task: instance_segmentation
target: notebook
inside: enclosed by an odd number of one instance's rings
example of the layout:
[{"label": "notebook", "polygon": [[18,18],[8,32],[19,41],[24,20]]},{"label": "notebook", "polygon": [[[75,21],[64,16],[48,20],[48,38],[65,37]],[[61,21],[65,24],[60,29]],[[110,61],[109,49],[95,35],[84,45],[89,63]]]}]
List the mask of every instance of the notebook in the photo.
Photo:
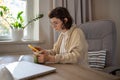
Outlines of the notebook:
[{"label": "notebook", "polygon": [[6,67],[11,73],[15,79],[20,80],[24,80],[28,79],[42,75],[47,74],[51,72],[55,72],[56,70],[56,68],[44,65],[40,64],[32,63],[33,62],[22,61],[18,61],[16,62],[10,63],[7,65],[6,66]]}]

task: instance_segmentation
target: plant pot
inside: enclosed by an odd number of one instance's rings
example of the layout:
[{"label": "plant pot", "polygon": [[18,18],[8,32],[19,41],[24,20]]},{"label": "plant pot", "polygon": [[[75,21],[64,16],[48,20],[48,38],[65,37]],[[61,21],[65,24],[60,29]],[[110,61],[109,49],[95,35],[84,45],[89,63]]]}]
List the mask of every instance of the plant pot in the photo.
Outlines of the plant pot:
[{"label": "plant pot", "polygon": [[12,35],[13,36],[11,36],[13,41],[22,41],[23,35],[23,31],[25,30],[21,29],[12,29],[11,31]]}]

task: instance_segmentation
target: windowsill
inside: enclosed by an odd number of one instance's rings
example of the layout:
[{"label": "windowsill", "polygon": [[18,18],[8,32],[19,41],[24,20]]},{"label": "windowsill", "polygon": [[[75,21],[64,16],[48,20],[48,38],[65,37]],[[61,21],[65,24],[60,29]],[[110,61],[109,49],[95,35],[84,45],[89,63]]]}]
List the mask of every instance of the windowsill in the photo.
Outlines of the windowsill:
[{"label": "windowsill", "polygon": [[0,44],[32,44],[30,43],[34,44],[34,43],[36,44],[39,43],[37,44],[44,43],[44,41],[39,41],[35,40],[37,41],[33,40],[27,40],[17,41],[7,40],[5,41],[0,41]]}]

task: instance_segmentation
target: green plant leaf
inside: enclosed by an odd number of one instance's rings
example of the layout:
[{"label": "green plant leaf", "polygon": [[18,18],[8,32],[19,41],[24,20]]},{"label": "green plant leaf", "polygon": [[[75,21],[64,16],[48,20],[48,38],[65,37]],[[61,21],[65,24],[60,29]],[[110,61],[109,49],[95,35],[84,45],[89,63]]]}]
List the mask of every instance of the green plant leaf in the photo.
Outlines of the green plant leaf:
[{"label": "green plant leaf", "polygon": [[43,14],[39,14],[39,15],[28,22],[29,23],[30,23],[39,19],[43,17]]},{"label": "green plant leaf", "polygon": [[0,12],[0,16],[3,16],[3,12],[1,10]]},{"label": "green plant leaf", "polygon": [[19,17],[21,23],[25,22],[24,21],[24,20],[22,16]]},{"label": "green plant leaf", "polygon": [[2,16],[8,12],[6,11],[10,10],[5,6],[0,6],[1,11],[0,12],[0,16]]},{"label": "green plant leaf", "polygon": [[20,23],[18,23],[18,27],[21,28],[22,28],[22,24]]},{"label": "green plant leaf", "polygon": [[24,21],[23,16],[22,18],[23,11],[19,11],[21,12],[18,12],[17,17],[18,21],[19,19],[22,24]]},{"label": "green plant leaf", "polygon": [[1,10],[2,8],[4,12],[10,11],[8,10],[10,9],[6,6],[0,6]]},{"label": "green plant leaf", "polygon": [[23,13],[23,11],[19,11],[21,12],[18,12],[17,17],[18,20],[20,17]]}]

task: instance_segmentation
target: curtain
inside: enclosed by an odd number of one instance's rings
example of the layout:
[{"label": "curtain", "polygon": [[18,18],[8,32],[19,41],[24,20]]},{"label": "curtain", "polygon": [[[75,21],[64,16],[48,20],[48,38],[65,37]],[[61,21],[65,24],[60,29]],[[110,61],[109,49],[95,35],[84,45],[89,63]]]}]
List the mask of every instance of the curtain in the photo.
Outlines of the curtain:
[{"label": "curtain", "polygon": [[[57,7],[61,7],[59,6],[66,7],[68,9],[73,19],[74,23],[74,24],[79,25],[82,23],[84,23],[92,20],[92,16],[91,13],[92,15],[91,10],[91,0],[53,0],[54,8]],[[54,32],[54,41],[56,41],[59,34],[59,33]]]}]

